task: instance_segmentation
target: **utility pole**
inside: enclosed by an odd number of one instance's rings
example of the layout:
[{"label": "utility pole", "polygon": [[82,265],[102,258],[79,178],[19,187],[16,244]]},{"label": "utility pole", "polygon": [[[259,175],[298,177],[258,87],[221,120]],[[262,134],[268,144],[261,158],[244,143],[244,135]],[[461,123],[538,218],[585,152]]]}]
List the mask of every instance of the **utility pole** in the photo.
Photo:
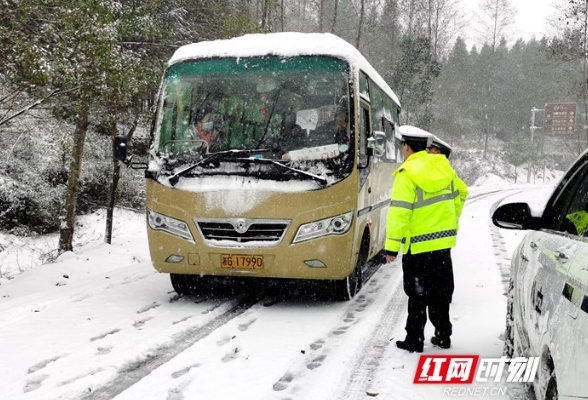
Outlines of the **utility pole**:
[{"label": "utility pole", "polygon": [[538,112],[543,112],[544,110],[545,109],[532,108],[531,112],[532,112],[531,120],[531,124],[530,128],[531,132],[531,143],[533,142],[534,138],[534,133],[536,129],[540,129],[540,127],[535,126],[535,113]]},{"label": "utility pole", "polygon": [[[531,111],[532,115],[531,116],[531,122],[530,131],[531,135],[530,139],[532,144],[534,140],[535,131],[541,128],[536,126],[535,125],[535,116],[537,112],[543,112],[544,110],[545,109],[532,108]],[[530,160],[528,164],[527,179],[527,183],[530,183],[532,165],[533,163],[533,159],[530,159]]]}]

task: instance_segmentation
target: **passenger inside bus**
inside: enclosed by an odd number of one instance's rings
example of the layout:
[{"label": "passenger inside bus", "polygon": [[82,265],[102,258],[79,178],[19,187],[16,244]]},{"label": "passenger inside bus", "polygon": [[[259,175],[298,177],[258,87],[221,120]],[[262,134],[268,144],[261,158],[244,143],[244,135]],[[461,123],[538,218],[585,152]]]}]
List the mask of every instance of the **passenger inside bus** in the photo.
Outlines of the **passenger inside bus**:
[{"label": "passenger inside bus", "polygon": [[198,109],[195,120],[194,129],[194,134],[197,139],[202,139],[208,143],[208,151],[214,151],[217,146],[220,139],[220,134],[222,127],[222,119],[219,114],[214,113],[215,110],[210,106],[206,106]]},{"label": "passenger inside bus", "polygon": [[335,118],[321,125],[314,131],[313,135],[320,144],[325,145],[332,144],[349,145],[348,124],[348,115],[346,107],[338,106],[336,110]]}]

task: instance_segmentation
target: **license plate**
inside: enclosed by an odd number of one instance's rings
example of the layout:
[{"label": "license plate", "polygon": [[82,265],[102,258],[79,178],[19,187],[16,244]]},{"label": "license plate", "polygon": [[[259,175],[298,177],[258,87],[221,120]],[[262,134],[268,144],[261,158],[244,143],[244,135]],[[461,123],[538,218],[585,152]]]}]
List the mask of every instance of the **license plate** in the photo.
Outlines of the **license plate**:
[{"label": "license plate", "polygon": [[243,255],[225,254],[221,254],[221,267],[225,268],[240,269],[263,269],[263,256],[259,255]]}]

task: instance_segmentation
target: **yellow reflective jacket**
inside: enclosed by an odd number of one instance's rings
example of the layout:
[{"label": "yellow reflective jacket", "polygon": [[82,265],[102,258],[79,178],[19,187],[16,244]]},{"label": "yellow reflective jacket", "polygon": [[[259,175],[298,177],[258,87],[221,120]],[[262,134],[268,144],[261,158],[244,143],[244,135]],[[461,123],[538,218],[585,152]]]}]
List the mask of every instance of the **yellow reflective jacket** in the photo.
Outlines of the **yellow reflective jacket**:
[{"label": "yellow reflective jacket", "polygon": [[578,235],[585,235],[588,228],[588,214],[585,210],[580,210],[580,211],[569,214],[565,217],[573,223],[576,229]]},{"label": "yellow reflective jacket", "polygon": [[459,178],[449,163],[447,158],[421,151],[410,155],[404,163],[394,172],[395,180],[393,185],[391,202],[388,212],[385,249],[390,252],[399,252],[402,246],[404,254],[409,250],[414,254],[450,248],[455,246],[458,226],[458,219],[461,214],[467,193],[467,187]]},{"label": "yellow reflective jacket", "polygon": [[461,180],[456,174],[455,187],[459,194],[460,204],[459,203],[459,208],[457,211],[457,215],[458,221],[461,214],[465,202],[469,193],[467,186],[463,180]]}]

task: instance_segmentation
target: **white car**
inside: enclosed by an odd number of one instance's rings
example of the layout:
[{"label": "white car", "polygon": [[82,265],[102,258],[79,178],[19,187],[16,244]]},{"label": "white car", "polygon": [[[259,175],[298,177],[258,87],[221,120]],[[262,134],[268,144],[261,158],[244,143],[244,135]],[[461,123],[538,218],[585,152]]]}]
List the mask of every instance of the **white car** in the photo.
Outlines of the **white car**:
[{"label": "white car", "polygon": [[502,228],[530,230],[513,254],[511,268],[511,286],[508,305],[505,349],[508,356],[540,357],[540,365],[533,384],[536,399],[588,399],[588,152],[584,152],[571,167],[554,191],[542,212],[533,212],[527,203],[504,204],[494,211],[492,218],[495,225]]}]

